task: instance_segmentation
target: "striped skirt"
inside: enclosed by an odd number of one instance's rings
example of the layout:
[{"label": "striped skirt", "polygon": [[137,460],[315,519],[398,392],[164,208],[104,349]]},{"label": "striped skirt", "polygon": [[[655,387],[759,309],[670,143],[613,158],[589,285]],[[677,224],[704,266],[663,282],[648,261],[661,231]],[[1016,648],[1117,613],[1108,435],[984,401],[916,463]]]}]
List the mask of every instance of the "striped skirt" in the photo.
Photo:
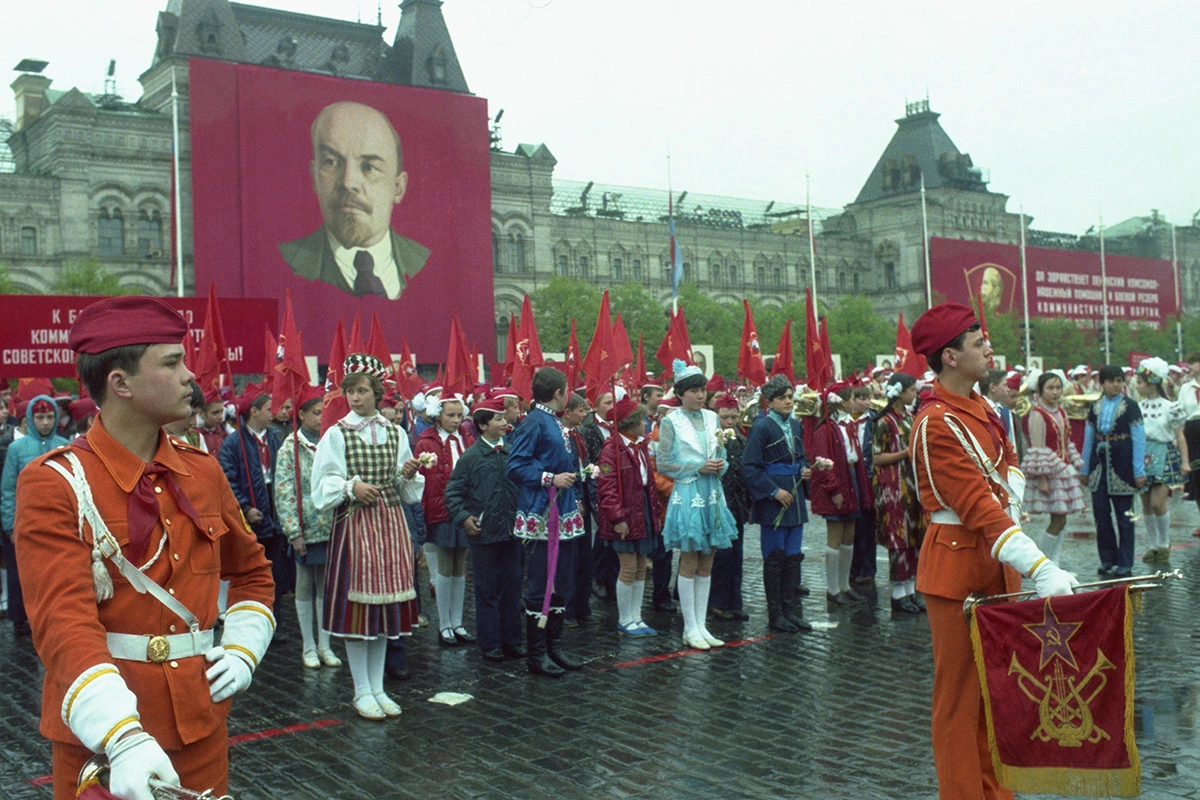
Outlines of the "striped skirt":
[{"label": "striped skirt", "polygon": [[378,504],[368,507],[345,504],[336,511],[329,547],[329,558],[326,574],[324,628],[333,635],[351,638],[397,637],[409,634],[418,614],[414,581],[413,549],[401,507]]}]

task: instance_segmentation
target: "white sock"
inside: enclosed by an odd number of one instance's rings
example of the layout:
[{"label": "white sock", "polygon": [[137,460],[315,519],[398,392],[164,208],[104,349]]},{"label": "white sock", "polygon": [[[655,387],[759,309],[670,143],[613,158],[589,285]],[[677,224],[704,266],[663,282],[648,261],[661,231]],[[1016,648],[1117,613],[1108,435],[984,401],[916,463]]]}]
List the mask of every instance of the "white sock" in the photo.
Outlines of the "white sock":
[{"label": "white sock", "polygon": [[697,629],[695,597],[695,579],[680,575],[677,579],[681,613],[684,625],[684,635],[689,634]]},{"label": "white sock", "polygon": [[695,595],[695,618],[698,629],[703,630],[707,630],[706,625],[706,618],[712,580],[711,575],[705,576],[701,576],[697,575],[694,579]]},{"label": "white sock", "polygon": [[451,607],[450,611],[451,627],[456,628],[463,626],[463,618],[465,599],[465,575],[456,575],[449,578],[451,588],[450,595]]},{"label": "white sock", "polygon": [[1057,535],[1052,535],[1045,532],[1041,538],[1041,549],[1046,557],[1057,564],[1058,560],[1058,555],[1062,539],[1062,532]]},{"label": "white sock", "polygon": [[1170,512],[1168,511],[1162,515],[1157,517],[1159,536],[1159,548],[1170,550],[1170,534],[1169,530],[1170,518]]},{"label": "white sock", "polygon": [[630,612],[633,623],[643,623],[641,611],[643,605],[645,586],[645,579],[641,580],[635,580],[631,585],[631,607]]},{"label": "white sock", "polygon": [[850,574],[853,558],[853,545],[847,545],[843,544],[840,548],[839,579],[840,590],[844,592],[850,590]]},{"label": "white sock", "polygon": [[383,686],[386,658],[387,640],[383,635],[368,641],[368,674],[371,693],[376,696],[385,692]]},{"label": "white sock", "polygon": [[892,585],[891,596],[893,600],[898,600],[904,598],[909,593],[907,590],[907,582],[897,582]]},{"label": "white sock", "polygon": [[302,653],[316,649],[313,630],[314,613],[312,601],[297,598],[295,604],[302,640]]},{"label": "white sock", "polygon": [[365,640],[347,638],[345,643],[347,659],[354,686],[354,698],[374,693],[371,690],[369,659],[369,642]]},{"label": "white sock", "polygon": [[432,578],[435,586],[436,602],[438,617],[438,627],[442,630],[454,627],[451,619],[452,591],[452,576],[444,576],[436,572]]},{"label": "white sock", "polygon": [[827,593],[831,595],[837,595],[841,591],[839,583],[840,559],[841,557],[839,548],[832,548],[827,546],[825,549],[825,566],[827,585]]},{"label": "white sock", "polygon": [[904,586],[906,595],[911,595],[915,594],[915,578],[911,578],[904,581]]},{"label": "white sock", "polygon": [[315,603],[315,616],[317,633],[318,649],[331,649],[330,634],[324,627],[323,611],[324,595],[323,583],[317,590],[317,595]]},{"label": "white sock", "polygon": [[618,611],[618,621],[620,625],[625,626],[629,625],[635,622],[635,616],[632,609],[633,603],[632,592],[633,594],[633,585],[624,583],[618,580],[616,584],[616,596]]}]

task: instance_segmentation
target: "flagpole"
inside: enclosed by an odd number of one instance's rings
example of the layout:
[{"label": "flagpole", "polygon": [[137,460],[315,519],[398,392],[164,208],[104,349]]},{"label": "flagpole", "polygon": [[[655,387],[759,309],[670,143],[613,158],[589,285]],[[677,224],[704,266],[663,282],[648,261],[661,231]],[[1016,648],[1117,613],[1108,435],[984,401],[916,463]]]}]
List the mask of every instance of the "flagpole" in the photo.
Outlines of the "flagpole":
[{"label": "flagpole", "polygon": [[924,257],[927,309],[932,307],[932,294],[929,240],[926,200],[926,188],[922,170],[920,187]]},{"label": "flagpole", "polygon": [[1182,303],[1178,257],[1177,252],[1176,226],[1172,223],[1172,262],[1176,304],[1177,320],[1176,324],[1178,361],[1182,361],[1184,357],[1183,346],[1182,321]]},{"label": "flagpole", "polygon": [[172,68],[172,153],[174,177],[174,196],[172,200],[174,209],[176,272],[177,296],[184,297],[182,222],[179,155],[180,143],[179,138],[178,95],[174,68]]},{"label": "flagpole", "polygon": [[1103,217],[1101,212],[1099,220],[1099,238],[1103,321],[1103,334],[1105,361],[1106,366],[1111,362],[1111,337],[1109,327],[1109,309],[1107,287],[1106,264]]},{"label": "flagpole", "polygon": [[1022,279],[1025,351],[1025,362],[1028,367],[1032,356],[1029,303],[1028,291],[1029,287],[1027,274],[1025,222],[1022,203],[1020,207],[1020,260]]},{"label": "flagpole", "polygon": [[810,176],[806,172],[806,210],[809,246],[810,262],[810,285],[812,288],[814,311],[814,316],[818,307],[817,302],[815,253],[815,233],[813,223],[811,200],[810,181]]},{"label": "flagpole", "polygon": [[[669,255],[672,277],[673,290],[672,299],[672,317],[678,314],[678,301],[677,290],[674,281],[675,259],[675,250],[678,246],[677,237],[671,236],[671,249]],[[671,174],[671,158],[668,144],[667,161],[669,205],[669,218],[673,227],[673,190]]]}]

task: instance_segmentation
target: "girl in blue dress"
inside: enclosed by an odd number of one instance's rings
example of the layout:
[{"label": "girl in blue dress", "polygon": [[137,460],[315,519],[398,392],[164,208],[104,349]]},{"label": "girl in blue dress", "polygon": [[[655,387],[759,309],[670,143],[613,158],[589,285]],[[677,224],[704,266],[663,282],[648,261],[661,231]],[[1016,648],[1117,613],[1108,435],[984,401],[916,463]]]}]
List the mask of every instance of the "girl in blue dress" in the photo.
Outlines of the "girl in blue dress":
[{"label": "girl in blue dress", "polygon": [[681,403],[681,409],[662,420],[657,451],[657,471],[674,480],[662,533],[666,550],[676,549],[681,552],[677,585],[684,624],[683,638],[686,645],[702,650],[725,644],[706,629],[705,620],[711,585],[711,571],[715,550],[730,548],[737,535],[735,521],[727,507],[720,478],[728,467],[717,414],[703,407],[706,396],[706,380],[700,369],[677,359],[674,363],[674,393]]}]

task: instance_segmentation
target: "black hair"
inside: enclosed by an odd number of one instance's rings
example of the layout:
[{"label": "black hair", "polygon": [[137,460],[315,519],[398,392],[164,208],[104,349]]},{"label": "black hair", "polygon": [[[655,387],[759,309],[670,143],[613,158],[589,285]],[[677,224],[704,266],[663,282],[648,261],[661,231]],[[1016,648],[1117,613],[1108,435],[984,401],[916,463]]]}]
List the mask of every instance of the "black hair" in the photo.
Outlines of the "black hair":
[{"label": "black hair", "polygon": [[1120,366],[1116,365],[1106,364],[1099,369],[1098,378],[1101,383],[1109,382],[1118,378],[1124,380],[1124,371]]},{"label": "black hair", "polygon": [[270,394],[264,392],[256,397],[250,404],[242,416],[248,420],[250,411],[260,409],[271,402],[271,398]]},{"label": "black hair", "polygon": [[586,395],[580,392],[572,392],[568,398],[565,409],[569,411],[573,411],[589,405]]},{"label": "black hair", "polygon": [[966,334],[981,330],[981,325],[978,321],[971,325],[971,326],[948,342],[940,347],[934,352],[927,356],[927,363],[931,370],[936,374],[940,374],[944,367],[943,360],[943,356],[944,350],[948,348],[961,350],[965,342]]},{"label": "black hair", "polygon": [[1200,362],[1200,352],[1193,352],[1185,358],[1186,363],[1195,363]]},{"label": "black hair", "polygon": [[1036,390],[1039,397],[1041,396],[1046,386],[1051,379],[1059,380],[1061,388],[1066,388],[1062,379],[1056,372],[1048,371],[1039,375],[1036,386]]},{"label": "black hair", "polygon": [[191,399],[190,404],[192,409],[201,409],[205,406],[204,399],[204,392],[196,381],[191,382]]},{"label": "black hair", "polygon": [[617,427],[618,431],[624,432],[628,430],[644,430],[644,426],[647,412],[645,406],[639,405],[625,417],[617,422]]},{"label": "black hair", "polygon": [[998,369],[993,369],[988,372],[988,376],[981,381],[981,393],[986,396],[990,394],[991,390],[997,385],[1005,382],[1007,378],[1006,371]]},{"label": "black hair", "polygon": [[792,385],[785,375],[777,374],[769,379],[763,386],[761,391],[762,397],[768,403],[782,396],[791,396],[794,392]]},{"label": "black hair", "polygon": [[[901,393],[914,386],[917,380],[914,377],[905,373],[893,373],[889,378],[885,386],[890,386],[895,384],[899,384],[901,388]],[[898,397],[889,399],[889,404],[894,403]]]},{"label": "black hair", "polygon": [[553,367],[543,367],[534,374],[532,381],[532,393],[534,401],[544,403],[551,401],[559,390],[566,390],[567,380],[565,373]]},{"label": "black hair", "polygon": [[323,403],[323,397],[319,396],[315,396],[308,399],[303,403],[296,410],[297,417],[300,412],[305,412],[314,405],[319,403]]},{"label": "black hair", "polygon": [[704,388],[707,384],[707,380],[701,372],[676,380],[673,387],[675,396],[681,398],[684,393],[695,388]]},{"label": "black hair", "polygon": [[647,385],[640,388],[639,398],[642,403],[646,403],[651,393],[657,391],[661,393],[665,393],[661,386],[653,385]]},{"label": "black hair", "polygon": [[109,349],[97,354],[77,354],[76,369],[81,381],[87,388],[89,394],[99,406],[103,404],[106,396],[108,375],[115,370],[120,370],[131,376],[138,374],[140,360],[150,346],[149,344],[133,344]]},{"label": "black hair", "polygon": [[490,409],[480,408],[472,412],[471,417],[477,432],[480,431],[490,423],[496,416],[502,416],[501,412],[497,412]]}]

